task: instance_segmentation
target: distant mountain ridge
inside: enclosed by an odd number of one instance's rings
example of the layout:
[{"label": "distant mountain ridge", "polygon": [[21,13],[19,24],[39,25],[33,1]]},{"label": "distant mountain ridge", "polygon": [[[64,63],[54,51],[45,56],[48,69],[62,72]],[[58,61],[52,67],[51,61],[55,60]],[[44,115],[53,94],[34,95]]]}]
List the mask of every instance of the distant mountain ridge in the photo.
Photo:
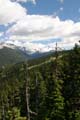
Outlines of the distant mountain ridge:
[{"label": "distant mountain ridge", "polygon": [[53,51],[54,47],[53,49],[53,44],[46,45],[34,43],[35,42],[29,42],[25,40],[26,41],[22,40],[23,41],[19,40],[15,41],[16,40],[9,40],[1,42],[0,43],[0,49],[4,47],[12,48],[13,49],[17,49],[15,48],[19,49],[24,52],[27,52],[27,54],[31,54],[40,53],[40,54],[45,53],[52,51]]},{"label": "distant mountain ridge", "polygon": [[35,53],[31,54],[30,51],[25,50],[24,46],[22,50],[21,48],[16,46],[16,45],[9,43],[1,42],[0,45],[0,67],[4,66],[5,65],[13,64],[25,61],[32,59],[34,59],[47,56],[47,55],[51,54],[51,50],[50,52],[42,53],[41,53],[37,51]]}]

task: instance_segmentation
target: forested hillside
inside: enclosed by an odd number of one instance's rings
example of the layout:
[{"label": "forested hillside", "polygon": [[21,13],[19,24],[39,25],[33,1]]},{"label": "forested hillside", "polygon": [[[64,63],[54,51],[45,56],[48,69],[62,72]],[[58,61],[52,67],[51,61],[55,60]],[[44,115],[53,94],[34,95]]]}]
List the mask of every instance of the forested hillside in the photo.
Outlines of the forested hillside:
[{"label": "forested hillside", "polygon": [[[39,66],[38,64],[33,67],[31,61],[28,65],[28,63],[24,63],[16,64],[15,65],[0,69],[0,120],[80,120],[80,47],[77,45],[75,45],[74,49],[61,55],[60,53],[56,53],[54,58],[50,59],[47,59],[47,62],[42,61],[44,64],[39,63]],[[33,64],[34,66],[34,61]]]},{"label": "forested hillside", "polygon": [[30,61],[28,62],[33,65],[33,64],[37,63],[35,64],[39,63],[44,62],[42,61],[49,59],[53,54],[54,56],[54,52],[50,51],[52,52],[38,53],[35,52],[34,54],[30,54],[28,51],[20,50],[20,49],[16,47],[17,48],[12,48],[4,47],[0,49],[0,67],[14,64],[26,61]]},{"label": "forested hillside", "polygon": [[0,50],[0,67],[7,65],[14,64],[20,62],[25,61],[30,58],[30,56],[26,54],[25,54],[21,51],[17,49],[13,49],[5,47],[1,49]]}]

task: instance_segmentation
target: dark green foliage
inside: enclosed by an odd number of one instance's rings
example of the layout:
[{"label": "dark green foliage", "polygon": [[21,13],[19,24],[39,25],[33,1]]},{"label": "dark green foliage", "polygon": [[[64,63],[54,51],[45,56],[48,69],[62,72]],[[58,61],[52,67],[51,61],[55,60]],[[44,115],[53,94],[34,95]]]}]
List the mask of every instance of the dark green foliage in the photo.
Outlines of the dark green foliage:
[{"label": "dark green foliage", "polygon": [[[59,57],[58,58],[56,62],[56,59],[52,59],[51,61],[32,68],[30,70],[28,67],[28,76],[30,80],[29,83],[29,92],[30,96],[29,103],[30,111],[32,112],[30,118],[31,116],[31,120],[80,120],[80,50],[79,46],[76,45],[74,49],[70,51],[66,52],[63,52],[63,55],[61,56],[61,53],[59,53],[61,57]],[[4,117],[7,120],[26,120],[27,113],[26,98],[26,77],[25,72],[24,63],[20,63],[15,65],[4,68],[0,70],[0,120],[3,120]],[[34,61],[30,61],[29,66],[32,66],[30,65],[35,64]],[[36,64],[42,62],[43,60],[37,61],[39,60],[36,60]],[[36,115],[34,114],[32,113],[36,113]],[[45,59],[48,60],[48,58]]]},{"label": "dark green foliage", "polygon": [[25,54],[21,51],[17,49],[13,49],[5,47],[2,49],[0,49],[0,67],[1,67],[5,65],[14,64],[19,62],[26,61],[30,56]]},{"label": "dark green foliage", "polygon": [[79,119],[80,101],[80,49],[78,45],[75,45],[74,50],[73,50],[69,53],[63,57],[63,64],[62,69],[63,73],[62,74],[62,78],[64,81],[64,94],[65,102],[65,106],[66,116],[67,114],[66,118],[67,120],[71,119],[69,120],[75,120]]}]

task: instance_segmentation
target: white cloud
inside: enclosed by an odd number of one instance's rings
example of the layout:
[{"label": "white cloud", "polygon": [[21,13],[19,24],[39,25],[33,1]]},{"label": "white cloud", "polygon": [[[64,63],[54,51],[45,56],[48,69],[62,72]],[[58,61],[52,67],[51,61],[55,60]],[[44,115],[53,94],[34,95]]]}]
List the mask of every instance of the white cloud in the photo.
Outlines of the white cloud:
[{"label": "white cloud", "polygon": [[72,47],[74,43],[77,43],[80,37],[80,22],[75,23],[75,22],[71,20],[67,20],[63,21],[59,19],[59,17],[46,16],[42,15],[27,15],[24,20],[21,20],[19,21],[8,30],[6,34],[11,34],[10,39],[17,40],[40,40],[53,39],[57,38],[55,39],[61,39],[62,41],[58,43],[62,45],[64,44],[70,46],[72,45]]},{"label": "white cloud", "polygon": [[63,0],[57,0],[61,3],[63,3],[65,1]]},{"label": "white cloud", "polygon": [[[56,46],[55,42],[50,43],[46,44],[41,43],[31,42],[23,40],[20,41],[20,40],[15,41],[12,40],[5,42],[8,43],[7,47],[8,46],[9,47],[13,47],[11,46],[13,44],[14,45],[18,47],[20,48],[18,49],[24,50],[29,52],[27,53],[31,53],[40,52],[40,53],[47,52],[54,50],[55,50],[55,46]],[[63,49],[69,49],[73,47],[74,45],[73,38],[75,40],[73,36],[72,38],[66,39],[66,37],[63,41],[59,42],[58,43],[58,50],[63,50],[61,49],[65,50]],[[11,44],[10,46],[9,44]]]},{"label": "white cloud", "polygon": [[[11,33],[13,37],[14,35],[15,39],[17,37],[18,39],[20,35],[20,39],[22,36],[22,40],[23,38],[27,39],[32,40],[38,39],[37,40],[52,38],[54,35],[54,31],[57,26],[57,24],[58,26],[60,22],[58,17],[54,18],[48,16],[34,15],[27,15],[25,19],[23,20],[18,21],[17,24],[16,24],[10,28],[7,32],[7,33]],[[55,36],[56,38],[56,35]]]},{"label": "white cloud", "polygon": [[18,2],[33,2],[31,3],[36,4],[36,0],[15,0]]},{"label": "white cloud", "polygon": [[[21,20],[19,21],[8,30],[8,31],[6,32],[11,34],[11,36],[15,36],[15,38],[17,37],[18,39],[20,35],[20,38],[24,39],[25,38],[29,40],[36,40],[34,39],[40,40],[54,38],[61,38],[68,35],[72,33],[73,27],[75,23],[74,22],[70,20],[62,21],[57,17],[53,18],[52,16],[48,16],[34,15],[27,15],[25,19],[23,20]],[[79,26],[75,27],[78,29],[77,27]]]},{"label": "white cloud", "polygon": [[5,32],[0,32],[0,38],[4,33]]},{"label": "white cloud", "polygon": [[[33,40],[39,40],[54,39],[56,39],[54,38],[63,40],[60,42],[59,43],[60,46],[66,46],[67,43],[67,46],[73,46],[73,44],[79,40],[80,36],[80,22],[75,23],[74,21],[70,20],[66,20],[64,21],[60,20],[60,18],[56,16],[56,17],[44,15],[28,15],[26,14],[27,10],[21,6],[18,2],[24,2],[33,1],[31,2],[35,3],[35,0],[16,0],[16,2],[11,2],[11,0],[0,0],[0,25],[5,25],[9,23],[16,23],[13,26],[8,29],[5,35],[5,37],[6,39],[9,35],[9,39],[15,40],[26,40],[24,41]],[[27,43],[28,50],[29,49],[33,49],[37,48],[41,49],[41,48],[47,51],[47,46],[41,44],[37,44]],[[59,11],[63,11],[63,7],[62,6],[59,10]],[[54,44],[49,44],[50,48],[52,48],[51,46]],[[63,3],[63,0],[58,0],[62,3]]]},{"label": "white cloud", "polygon": [[63,11],[63,7],[60,7],[60,11]]},{"label": "white cloud", "polygon": [[20,4],[16,2],[12,2],[9,0],[0,0],[0,25],[3,24],[4,25],[10,23],[15,22],[20,19],[24,18],[25,15],[26,17],[26,12],[27,12],[25,8],[23,8]]},{"label": "white cloud", "polygon": [[[3,45],[10,47],[13,47],[9,45],[14,45],[18,47],[20,48],[18,49],[24,50],[29,52],[27,53],[33,53],[38,52],[43,53],[44,52],[48,52],[55,49],[54,47],[53,49],[53,45],[55,48],[55,43],[51,44],[47,44],[37,43],[25,41],[19,41],[21,40],[17,41],[13,41],[11,40],[9,41],[5,41],[5,43]],[[7,44],[6,45],[6,43],[7,43]]]}]

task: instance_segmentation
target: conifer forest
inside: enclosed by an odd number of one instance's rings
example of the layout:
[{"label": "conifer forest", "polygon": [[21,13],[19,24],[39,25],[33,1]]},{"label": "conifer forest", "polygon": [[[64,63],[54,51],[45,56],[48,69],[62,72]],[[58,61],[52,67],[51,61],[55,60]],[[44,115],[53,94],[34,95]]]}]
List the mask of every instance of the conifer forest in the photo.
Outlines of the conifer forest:
[{"label": "conifer forest", "polygon": [[0,120],[80,120],[80,46],[76,44],[74,48],[70,50],[64,51],[56,51],[53,55],[53,52],[51,55],[44,58],[43,57],[39,59],[35,59],[28,61],[17,63],[13,65],[9,65],[0,67]]}]

